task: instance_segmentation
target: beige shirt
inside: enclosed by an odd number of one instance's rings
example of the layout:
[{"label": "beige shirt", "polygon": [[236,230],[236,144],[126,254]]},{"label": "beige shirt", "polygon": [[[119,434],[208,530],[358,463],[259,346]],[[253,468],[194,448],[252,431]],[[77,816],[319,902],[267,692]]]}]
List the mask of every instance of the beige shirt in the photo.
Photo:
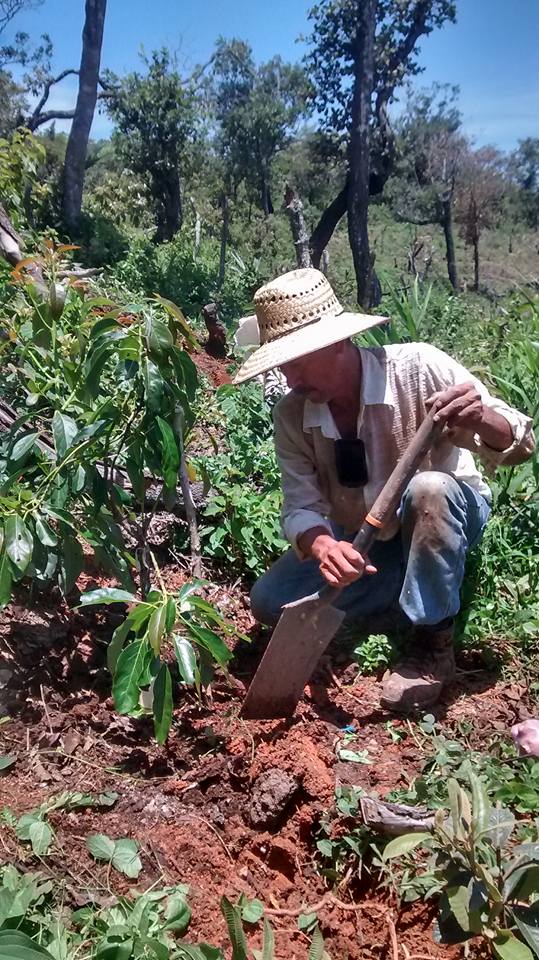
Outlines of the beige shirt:
[{"label": "beige shirt", "polygon": [[[427,456],[421,469],[442,471],[466,482],[489,500],[490,492],[471,455],[476,453],[491,473],[497,465],[522,462],[533,453],[535,442],[531,420],[494,396],[464,367],[436,347],[421,342],[375,348],[360,348],[362,371],[360,407],[357,434],[364,441],[368,468],[368,482],[363,488],[346,488],[339,483],[336,472],[334,442],[340,435],[327,403],[318,404],[292,392],[281,399],[274,409],[276,451],[281,470],[284,498],[282,516],[284,536],[297,548],[297,537],[314,526],[325,526],[331,533],[330,520],[342,525],[349,533],[357,530],[427,412],[426,401],[433,393],[459,383],[474,382],[484,404],[508,420],[514,441],[506,451],[496,451],[484,444],[478,435],[463,429],[446,431]],[[396,514],[380,534],[380,539],[390,539],[398,530]]]}]

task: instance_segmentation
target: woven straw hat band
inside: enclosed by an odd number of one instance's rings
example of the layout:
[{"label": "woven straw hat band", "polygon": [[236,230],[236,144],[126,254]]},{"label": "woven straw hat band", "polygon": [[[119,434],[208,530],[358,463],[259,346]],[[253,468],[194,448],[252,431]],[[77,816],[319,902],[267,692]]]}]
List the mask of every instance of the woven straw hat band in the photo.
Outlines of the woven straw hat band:
[{"label": "woven straw hat band", "polygon": [[254,298],[255,307],[260,333],[260,344],[269,343],[283,336],[328,316],[336,316],[344,311],[326,278],[321,272],[311,269],[301,269],[290,272],[267,284],[258,290]]}]

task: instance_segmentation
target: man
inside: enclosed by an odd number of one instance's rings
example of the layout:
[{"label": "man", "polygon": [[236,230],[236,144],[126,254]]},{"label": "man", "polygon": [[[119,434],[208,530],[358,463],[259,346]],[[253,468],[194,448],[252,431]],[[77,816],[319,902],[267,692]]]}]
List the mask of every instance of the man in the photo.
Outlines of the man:
[{"label": "man", "polygon": [[[486,388],[455,360],[431,345],[418,343],[359,349],[350,337],[383,322],[383,318],[344,312],[324,275],[310,268],[287,273],[258,290],[254,298],[261,345],[241,366],[235,380],[237,384],[278,366],[292,391],[274,407],[275,444],[282,475],[284,532],[293,547],[254,584],[250,600],[255,618],[271,626],[277,622],[283,605],[317,591],[325,582],[345,588],[336,602],[350,620],[399,608],[413,627],[409,654],[384,677],[381,703],[391,710],[403,712],[432,705],[456,673],[452,639],[467,551],[479,541],[490,512],[490,492],[471,456],[475,452],[488,467],[520,463],[532,454],[535,444],[531,420],[489,394]],[[398,512],[384,525],[369,557],[362,557],[349,542],[433,403],[445,431],[405,490]]]}]

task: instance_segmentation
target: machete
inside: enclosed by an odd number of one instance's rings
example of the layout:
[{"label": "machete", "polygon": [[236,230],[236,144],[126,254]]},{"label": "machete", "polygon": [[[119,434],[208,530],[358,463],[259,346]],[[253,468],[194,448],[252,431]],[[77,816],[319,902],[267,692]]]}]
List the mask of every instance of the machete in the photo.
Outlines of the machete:
[{"label": "machete", "polygon": [[[345,614],[333,605],[343,589],[326,584],[317,593],[285,605],[260,664],[248,690],[241,712],[244,719],[270,719],[291,717],[317,663],[344,620]],[[430,411],[397,464],[363,522],[353,542],[354,548],[365,557],[387,519],[393,517],[406,487],[435,440],[442,432],[444,426],[433,419],[437,410],[434,406]]]}]

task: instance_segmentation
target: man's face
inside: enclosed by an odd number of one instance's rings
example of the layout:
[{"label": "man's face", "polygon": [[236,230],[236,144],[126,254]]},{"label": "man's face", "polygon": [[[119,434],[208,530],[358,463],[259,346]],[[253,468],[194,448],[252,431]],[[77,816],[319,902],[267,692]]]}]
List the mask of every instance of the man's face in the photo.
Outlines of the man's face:
[{"label": "man's face", "polygon": [[334,397],[341,382],[340,365],[339,361],[343,351],[343,343],[341,342],[321,349],[305,356],[284,364],[280,368],[286,379],[289,387],[296,393],[305,396],[313,402],[318,403],[330,402]]}]

